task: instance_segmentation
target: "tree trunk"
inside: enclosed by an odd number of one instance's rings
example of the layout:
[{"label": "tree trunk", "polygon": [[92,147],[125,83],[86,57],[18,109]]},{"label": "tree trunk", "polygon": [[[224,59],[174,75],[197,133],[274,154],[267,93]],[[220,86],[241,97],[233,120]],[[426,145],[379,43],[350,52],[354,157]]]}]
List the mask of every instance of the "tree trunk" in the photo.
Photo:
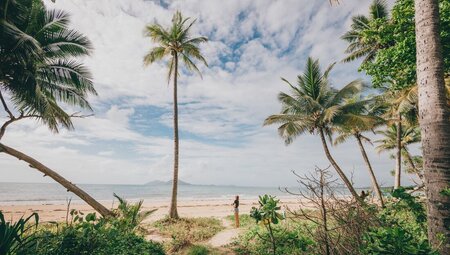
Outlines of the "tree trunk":
[{"label": "tree trunk", "polygon": [[93,198],[88,194],[79,188],[74,184],[70,182],[63,177],[57,173],[36,160],[29,156],[23,153],[5,145],[0,143],[0,152],[2,152],[12,156],[20,160],[27,162],[31,167],[36,169],[44,174],[44,176],[48,176],[63,186],[69,191],[73,193],[83,200],[104,217],[113,216],[113,213]]},{"label": "tree trunk", "polygon": [[405,153],[407,160],[411,167],[414,171],[414,172],[417,176],[419,179],[420,180],[423,182],[423,176],[417,168],[409,152],[405,149],[406,153]]},{"label": "tree trunk", "polygon": [[327,211],[325,203],[325,200],[324,195],[325,197],[324,190],[325,182],[324,177],[324,173],[322,170],[320,173],[320,199],[321,211],[323,223],[323,227],[325,243],[325,253],[326,255],[330,255],[330,250],[329,237],[328,232],[329,232],[328,228],[327,215]]},{"label": "tree trunk", "polygon": [[439,29],[439,11],[438,0],[415,0],[416,49],[417,59],[417,81],[419,88],[419,121],[421,129],[424,164],[424,180],[427,197],[428,237],[433,247],[438,247],[439,241],[438,234],[444,234],[445,240],[440,249],[441,254],[450,254],[450,197],[440,193],[446,188],[449,188],[450,178],[450,114],[446,100],[442,53]]},{"label": "tree trunk", "polygon": [[179,145],[178,122],[178,118],[177,87],[178,65],[178,55],[176,52],[174,55],[175,66],[174,71],[173,105],[174,115],[173,119],[174,123],[174,161],[173,180],[172,193],[169,217],[173,219],[177,219],[179,218],[177,210],[177,201],[178,179],[179,153]]},{"label": "tree trunk", "polygon": [[361,138],[359,135],[355,135],[356,139],[357,139],[360,150],[364,160],[368,168],[369,174],[370,175],[373,187],[373,188],[379,199],[382,207],[384,207],[384,203],[381,191],[375,175],[370,162],[368,158],[367,154],[361,140]]},{"label": "tree trunk", "polygon": [[396,161],[395,174],[395,178],[394,189],[398,189],[401,185],[401,163],[402,165],[401,159],[402,143],[401,145],[402,139],[401,140],[402,129],[401,116],[399,113],[399,120],[396,125],[397,125],[397,135],[396,140],[397,138],[396,155]]},{"label": "tree trunk", "polygon": [[361,198],[357,193],[352,184],[338,165],[333,158],[330,153],[327,145],[323,130],[324,129],[320,128],[319,131],[322,142],[322,143],[326,156],[337,172],[349,190],[352,195],[356,200],[359,204],[363,205],[363,201]]}]

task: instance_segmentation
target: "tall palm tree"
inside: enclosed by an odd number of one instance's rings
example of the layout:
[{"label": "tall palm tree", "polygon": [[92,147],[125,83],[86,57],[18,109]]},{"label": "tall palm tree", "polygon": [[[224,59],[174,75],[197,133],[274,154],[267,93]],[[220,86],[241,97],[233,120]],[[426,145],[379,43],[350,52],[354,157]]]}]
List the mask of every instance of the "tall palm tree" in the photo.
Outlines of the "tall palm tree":
[{"label": "tall palm tree", "polygon": [[[0,128],[0,140],[4,135],[8,126],[22,119],[35,119],[47,125],[52,131],[57,132],[61,126],[70,129],[74,128],[71,119],[74,115],[67,114],[58,103],[79,107],[83,109],[92,110],[86,98],[90,94],[96,94],[89,71],[75,58],[88,55],[92,48],[88,38],[76,31],[68,28],[69,18],[66,12],[47,9],[41,0],[10,0],[1,2],[0,27],[0,51],[2,55],[0,62],[0,99],[1,105],[9,117]],[[57,173],[31,157],[0,142],[0,151],[27,162],[30,166],[50,177],[81,198],[104,216],[111,215],[110,211],[82,190]]]},{"label": "tall palm tree", "polygon": [[[365,104],[361,105],[361,107],[354,107],[353,113],[358,116],[358,118],[362,120],[359,125],[356,125],[352,122],[345,123],[337,128],[338,136],[334,140],[334,145],[340,144],[346,141],[351,137],[355,138],[357,142],[371,178],[373,189],[379,199],[381,206],[384,207],[384,203],[381,190],[375,175],[371,164],[363,144],[364,141],[372,144],[370,139],[366,136],[362,134],[367,131],[374,131],[379,126],[385,124],[385,120],[381,117],[386,108],[385,104],[378,102],[377,98],[374,98],[365,100]],[[346,102],[351,103],[362,99],[355,98]]]},{"label": "tall palm tree", "polygon": [[145,32],[145,36],[149,37],[158,45],[149,51],[144,58],[144,64],[149,65],[164,58],[168,57],[168,82],[173,77],[173,106],[174,116],[173,120],[174,126],[174,161],[173,180],[172,195],[169,216],[171,218],[178,218],[177,205],[178,174],[179,158],[178,112],[177,79],[179,74],[178,67],[180,57],[188,70],[197,72],[201,76],[200,71],[191,59],[195,59],[203,63],[207,66],[207,62],[200,52],[199,44],[207,42],[207,37],[191,37],[190,31],[196,20],[189,21],[191,18],[184,18],[178,10],[172,18],[172,25],[167,29],[158,24],[151,24],[146,27]]},{"label": "tall palm tree", "polygon": [[371,61],[375,58],[377,52],[384,47],[383,43],[379,40],[369,39],[368,39],[367,35],[373,33],[374,31],[378,31],[378,27],[380,26],[388,20],[388,12],[386,2],[383,0],[374,0],[369,9],[369,16],[359,15],[352,17],[351,30],[344,34],[341,38],[349,43],[349,44],[345,52],[349,55],[343,59],[343,62],[348,62],[364,57],[362,64]]},{"label": "tall palm tree", "polygon": [[[450,254],[450,229],[447,225],[450,221],[450,196],[443,195],[443,190],[449,188],[450,178],[450,113],[445,92],[444,69],[439,24],[439,5],[438,0],[415,0],[416,51],[417,71],[417,81],[419,88],[419,121],[422,132],[422,144],[424,164],[424,176],[427,195],[428,237],[433,247],[440,247],[441,254]],[[440,246],[441,241],[438,234],[444,234],[445,242]]]},{"label": "tall palm tree", "polygon": [[327,145],[326,137],[331,138],[333,128],[350,121],[354,122],[356,126],[363,120],[351,112],[356,107],[361,107],[362,102],[349,103],[345,103],[345,100],[353,97],[361,91],[362,87],[361,81],[355,80],[339,90],[331,88],[328,78],[329,73],[334,65],[329,66],[325,72],[321,72],[318,60],[308,58],[304,73],[298,76],[296,87],[284,79],[291,89],[291,94],[280,92],[278,98],[282,105],[282,110],[280,114],[271,115],[264,121],[264,125],[277,124],[281,124],[278,129],[280,137],[284,138],[286,144],[290,144],[294,138],[308,132],[312,134],[319,134],[326,156],[337,172],[347,187],[354,198],[361,204],[362,200],[358,195],[350,181],[332,156]]}]

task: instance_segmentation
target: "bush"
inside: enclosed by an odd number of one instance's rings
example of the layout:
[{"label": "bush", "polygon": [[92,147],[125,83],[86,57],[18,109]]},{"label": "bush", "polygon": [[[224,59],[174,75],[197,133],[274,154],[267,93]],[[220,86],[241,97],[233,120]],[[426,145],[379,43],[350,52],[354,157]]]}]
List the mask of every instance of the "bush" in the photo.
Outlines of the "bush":
[{"label": "bush", "polygon": [[[276,248],[276,254],[284,255],[287,254],[293,255],[310,254],[314,247],[314,243],[303,231],[301,225],[297,224],[295,225],[280,225],[273,228],[273,232],[277,247]],[[233,244],[233,250],[239,255],[255,254],[262,255],[269,255],[273,254],[271,243],[263,240],[270,240],[269,232],[264,228],[260,226],[255,226],[240,236]]]},{"label": "bush", "polygon": [[392,191],[392,199],[386,204],[386,208],[379,211],[377,217],[380,222],[380,226],[369,229],[364,236],[365,243],[361,250],[366,254],[412,254],[410,255],[421,254],[425,255],[432,254],[439,254],[433,251],[429,245],[427,237],[426,212],[423,204],[419,201],[417,197],[408,194],[404,188],[400,188]]},{"label": "bush", "polygon": [[[21,253],[26,250],[35,248],[36,243],[36,239],[33,234],[28,233],[32,228],[37,227],[39,218],[38,214],[34,213],[25,219],[21,218],[16,222],[14,223],[6,221],[2,212],[0,210],[0,254],[14,254]],[[30,225],[29,220],[34,217],[35,223]]]},{"label": "bush", "polygon": [[92,227],[87,227],[85,223],[82,228],[75,226],[68,226],[57,232],[47,231],[43,231],[37,235],[38,241],[36,249],[25,254],[48,255],[81,255],[86,254],[107,255],[111,254],[122,255],[128,254],[133,255],[143,254],[154,255],[161,255],[165,254],[161,245],[154,242],[147,241],[142,237],[130,232],[123,232],[116,229],[92,224]]},{"label": "bush", "polygon": [[186,247],[195,242],[199,242],[204,241],[210,238],[220,231],[224,229],[222,225],[220,220],[215,218],[203,218],[184,218],[176,220],[168,218],[163,219],[155,222],[154,225],[159,231],[162,235],[168,236],[173,239],[165,245],[167,245],[166,249],[171,252],[175,252],[180,250]]},{"label": "bush", "polygon": [[191,247],[190,247],[187,252],[187,255],[206,255],[210,254],[210,252],[208,248],[204,246],[200,245],[195,245]]},{"label": "bush", "polygon": [[96,213],[90,213],[86,215],[79,211],[71,210],[71,221],[60,228],[56,223],[56,228],[43,228],[35,233],[36,245],[22,253],[26,255],[81,255],[85,254],[100,255],[138,255],[142,254],[155,255],[165,255],[162,245],[158,243],[147,241],[141,236],[136,233],[140,223],[143,219],[152,212],[141,212],[142,201],[135,204],[130,204],[118,197],[120,203],[118,208],[114,210],[115,217],[107,218],[97,218]]},{"label": "bush", "polygon": [[427,239],[419,238],[415,237],[404,229],[400,227],[381,227],[379,228],[373,229],[365,235],[366,245],[363,249],[363,254],[378,255],[390,255],[424,255],[439,254],[432,251],[428,243]]}]

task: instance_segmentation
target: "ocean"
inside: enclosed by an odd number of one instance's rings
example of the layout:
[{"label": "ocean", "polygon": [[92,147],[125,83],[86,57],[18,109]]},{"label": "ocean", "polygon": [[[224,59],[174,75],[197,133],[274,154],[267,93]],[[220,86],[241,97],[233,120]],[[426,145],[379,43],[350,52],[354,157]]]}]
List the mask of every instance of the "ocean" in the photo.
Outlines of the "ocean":
[{"label": "ocean", "polygon": [[[71,192],[67,192],[63,187],[56,183],[0,183],[0,204],[6,205],[27,204],[56,204],[65,203],[69,198],[74,202],[82,202],[79,198]],[[180,200],[208,200],[233,199],[237,194],[243,199],[257,199],[257,195],[269,194],[281,197],[292,196],[280,191],[277,187],[253,187],[231,186],[201,185],[179,185],[178,192],[178,196]],[[99,201],[113,201],[113,192],[128,200],[133,201],[143,199],[146,201],[162,201],[170,199],[171,191],[171,185],[164,184],[150,185],[125,185],[91,184],[82,184],[77,185]]]}]

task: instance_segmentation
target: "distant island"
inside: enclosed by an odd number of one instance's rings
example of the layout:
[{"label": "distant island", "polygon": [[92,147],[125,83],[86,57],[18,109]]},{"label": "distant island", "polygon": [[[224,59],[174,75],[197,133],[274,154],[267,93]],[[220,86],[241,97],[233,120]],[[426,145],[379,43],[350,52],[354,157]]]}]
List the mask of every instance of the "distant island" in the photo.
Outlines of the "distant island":
[{"label": "distant island", "polygon": [[[164,181],[158,180],[154,180],[156,181],[151,181],[144,184],[145,185],[172,185],[172,180]],[[183,180],[178,180],[178,185],[195,185],[187,182],[181,181]]]}]

